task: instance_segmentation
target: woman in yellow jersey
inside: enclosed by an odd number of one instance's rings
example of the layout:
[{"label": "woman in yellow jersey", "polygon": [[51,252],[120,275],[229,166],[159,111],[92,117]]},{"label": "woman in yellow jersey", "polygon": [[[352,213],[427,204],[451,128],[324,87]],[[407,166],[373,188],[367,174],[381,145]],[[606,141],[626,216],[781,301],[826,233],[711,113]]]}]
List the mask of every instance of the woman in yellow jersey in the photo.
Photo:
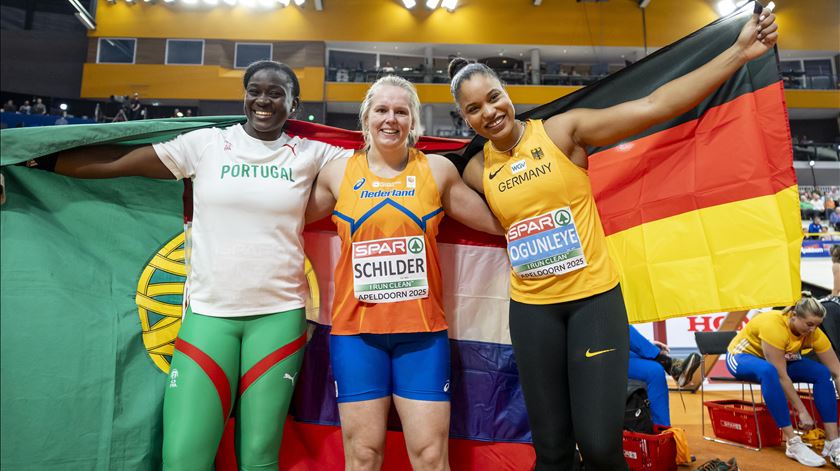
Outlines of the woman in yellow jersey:
[{"label": "woman in yellow jersey", "polygon": [[449,347],[442,298],[442,284],[435,238],[444,213],[475,229],[500,235],[504,232],[479,195],[465,185],[453,164],[441,155],[425,154],[413,148],[419,134],[419,100],[412,84],[398,76],[385,76],[371,86],[361,107],[360,119],[366,147],[351,158],[323,168],[311,193],[307,217],[311,220],[325,216],[331,209],[343,247],[336,269],[330,350],[345,449],[346,469],[379,469],[382,463],[388,411],[392,397],[401,418],[409,457],[414,469],[448,470],[449,398]]},{"label": "woman in yellow jersey", "polygon": [[[760,382],[762,394],[774,420],[781,429],[786,440],[786,455],[804,465],[817,467],[825,464],[825,460],[806,446],[792,428],[788,401],[797,415],[799,427],[808,430],[814,427],[814,421],[793,386],[793,382],[807,382],[813,384],[815,404],[823,421],[827,439],[821,454],[829,458],[834,465],[840,466],[840,442],[838,438],[836,393],[840,394],[840,364],[828,338],[818,327],[822,323],[826,313],[825,308],[807,292],[803,292],[802,298],[794,305],[782,311],[770,311],[754,316],[730,343],[726,357],[727,369],[738,379]],[[820,362],[802,356],[811,350],[815,352]]]},{"label": "woman in yellow jersey", "polygon": [[511,100],[496,74],[487,66],[456,59],[450,64],[451,91],[466,121],[478,134],[490,140],[468,164],[463,176],[466,183],[485,194],[490,207],[507,232],[511,274],[510,330],[537,456],[536,469],[572,469],[576,442],[589,471],[626,469],[622,451],[622,427],[628,359],[628,327],[616,269],[610,261],[604,233],[592,195],[587,169],[587,146],[607,146],[693,108],[748,61],[770,50],[777,40],[775,17],[766,9],[746,23],[734,45],[703,66],[658,88],[651,95],[604,109],[575,109],[544,120],[517,121]]}]

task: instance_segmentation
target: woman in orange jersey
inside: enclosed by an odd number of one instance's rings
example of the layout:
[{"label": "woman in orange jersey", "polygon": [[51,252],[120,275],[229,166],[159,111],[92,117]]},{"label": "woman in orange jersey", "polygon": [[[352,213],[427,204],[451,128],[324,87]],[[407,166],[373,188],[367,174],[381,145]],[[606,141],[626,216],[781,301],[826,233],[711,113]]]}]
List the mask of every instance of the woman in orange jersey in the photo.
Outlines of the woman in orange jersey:
[{"label": "woman in orange jersey", "polygon": [[409,457],[414,469],[448,470],[449,396],[449,347],[442,298],[442,284],[435,238],[444,213],[475,229],[496,234],[504,232],[479,195],[464,184],[453,164],[441,155],[425,154],[413,148],[419,134],[419,100],[413,85],[400,77],[386,75],[371,86],[361,107],[360,119],[366,147],[351,158],[323,168],[310,197],[307,219],[319,219],[331,210],[342,242],[342,252],[336,268],[330,348],[345,449],[346,469],[379,469],[382,463],[388,411],[392,397],[401,418]]},{"label": "woman in orange jersey", "polygon": [[496,74],[487,66],[456,59],[450,64],[451,90],[465,120],[478,134],[488,139],[482,152],[470,160],[463,177],[471,187],[483,192],[492,211],[506,229],[511,270],[510,331],[536,452],[536,470],[572,470],[576,443],[589,471],[626,469],[622,451],[622,427],[628,359],[628,326],[616,269],[612,264],[586,170],[588,146],[607,146],[693,108],[747,62],[772,48],[777,38],[774,16],[766,8],[746,23],[734,45],[703,66],[658,88],[652,95],[604,109],[576,109],[543,120],[516,121],[513,104]]}]

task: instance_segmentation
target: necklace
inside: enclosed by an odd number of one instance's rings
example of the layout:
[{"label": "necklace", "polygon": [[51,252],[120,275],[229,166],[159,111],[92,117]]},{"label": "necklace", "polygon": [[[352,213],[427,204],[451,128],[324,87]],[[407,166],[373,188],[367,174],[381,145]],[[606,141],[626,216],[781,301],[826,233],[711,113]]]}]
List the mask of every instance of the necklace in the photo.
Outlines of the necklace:
[{"label": "necklace", "polygon": [[501,153],[506,153],[511,151],[517,146],[518,146],[524,135],[525,130],[524,127],[524,123],[516,119],[516,123],[521,131],[518,137],[512,146],[505,150],[500,150],[493,145],[494,149]]}]

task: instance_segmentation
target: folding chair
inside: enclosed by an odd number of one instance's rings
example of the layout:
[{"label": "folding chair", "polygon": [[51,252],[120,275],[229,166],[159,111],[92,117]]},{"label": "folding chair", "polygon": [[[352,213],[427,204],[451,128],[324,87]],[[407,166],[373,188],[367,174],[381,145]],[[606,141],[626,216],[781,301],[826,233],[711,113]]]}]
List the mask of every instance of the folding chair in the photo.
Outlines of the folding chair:
[{"label": "folding chair", "polygon": [[[762,440],[760,432],[758,436],[758,448],[747,445],[706,435],[705,430],[705,408],[704,389],[706,377],[705,365],[706,355],[726,355],[728,345],[738,332],[732,331],[723,331],[721,332],[695,332],[695,340],[699,351],[703,358],[703,364],[700,369],[701,373],[701,432],[704,439],[719,443],[727,444],[758,451],[762,449]],[[754,382],[740,380],[730,377],[709,377],[708,379],[719,382],[739,383],[742,389],[742,399],[744,399],[744,385],[748,386],[753,407],[753,414],[755,422],[756,431],[760,430],[753,388]]]}]

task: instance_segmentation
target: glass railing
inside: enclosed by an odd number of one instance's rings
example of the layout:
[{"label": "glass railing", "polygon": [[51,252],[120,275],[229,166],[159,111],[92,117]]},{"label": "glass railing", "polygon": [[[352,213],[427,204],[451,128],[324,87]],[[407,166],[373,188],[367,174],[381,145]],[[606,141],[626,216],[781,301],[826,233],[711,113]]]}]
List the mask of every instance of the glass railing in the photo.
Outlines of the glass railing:
[{"label": "glass railing", "polygon": [[799,142],[795,141],[793,145],[794,161],[835,162],[840,161],[840,144],[823,143]]},{"label": "glass railing", "polygon": [[824,90],[837,89],[840,82],[837,75],[823,74],[818,74],[810,75],[800,71],[781,72],[785,89],[805,89]]},{"label": "glass railing", "polygon": [[[422,67],[388,67],[376,69],[350,69],[329,66],[327,70],[327,82],[352,82],[371,83],[382,76],[392,74],[403,77],[414,83],[449,83],[446,70],[440,69],[426,70]],[[807,75],[803,72],[781,72],[785,89],[812,89],[816,90],[837,89],[840,82],[837,75]],[[540,85],[581,86],[590,85],[608,74],[569,74],[563,71],[544,72],[540,76]],[[530,72],[519,69],[495,70],[504,82],[510,85],[529,85],[533,84]]]}]

